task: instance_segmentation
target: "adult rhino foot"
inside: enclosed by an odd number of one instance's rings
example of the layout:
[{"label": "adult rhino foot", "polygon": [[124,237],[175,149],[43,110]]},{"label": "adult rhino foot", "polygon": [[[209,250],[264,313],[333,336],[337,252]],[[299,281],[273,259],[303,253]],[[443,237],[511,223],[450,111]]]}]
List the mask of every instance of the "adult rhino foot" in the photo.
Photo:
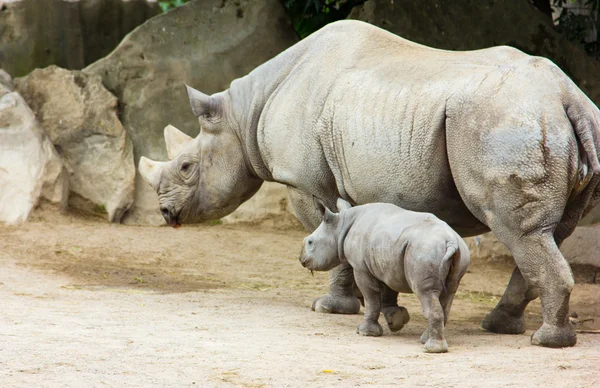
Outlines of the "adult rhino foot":
[{"label": "adult rhino foot", "polygon": [[357,333],[364,336],[381,336],[383,332],[381,325],[377,322],[370,322],[364,321],[358,325],[357,329]]},{"label": "adult rhino foot", "polygon": [[525,332],[525,324],[523,315],[517,316],[512,315],[500,308],[497,307],[489,313],[482,322],[481,326],[488,331],[501,334],[521,334]]},{"label": "adult rhino foot", "polygon": [[399,306],[392,306],[383,308],[383,313],[386,320],[389,328],[392,332],[396,332],[402,329],[410,320],[410,316],[406,308]]},{"label": "adult rhino foot", "polygon": [[429,339],[429,329],[426,329],[423,333],[420,339],[421,344],[426,344]]},{"label": "adult rhino foot", "polygon": [[560,327],[544,323],[531,337],[531,343],[534,345],[553,348],[573,347],[577,341],[576,333],[573,326],[569,324]]},{"label": "adult rhino foot", "polygon": [[314,300],[311,306],[311,310],[322,313],[345,314],[356,314],[359,312],[361,304],[357,298],[353,296],[351,297],[345,297],[329,295],[325,295]]},{"label": "adult rhino foot", "polygon": [[446,340],[445,339],[439,340],[440,339],[429,338],[425,344],[424,349],[426,353],[444,353],[448,351],[448,345]]}]

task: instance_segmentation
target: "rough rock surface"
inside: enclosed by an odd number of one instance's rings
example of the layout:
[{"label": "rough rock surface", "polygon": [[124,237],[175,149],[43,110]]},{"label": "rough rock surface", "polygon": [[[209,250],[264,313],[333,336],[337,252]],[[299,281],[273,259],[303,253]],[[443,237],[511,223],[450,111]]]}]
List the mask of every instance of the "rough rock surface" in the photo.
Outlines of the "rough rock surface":
[{"label": "rough rock surface", "polygon": [[103,87],[100,76],[50,66],[44,69],[37,69],[27,76],[16,80],[16,87],[31,107],[62,158],[69,171],[70,190],[69,205],[80,210],[93,213],[107,214],[109,221],[119,222],[130,207],[133,201],[135,168],[133,164],[133,154],[131,142],[117,116],[117,99]]},{"label": "rough rock surface", "polygon": [[[355,7],[348,18],[365,21],[378,26],[407,39],[432,47],[450,50],[471,50],[500,45],[507,45],[515,47],[529,54],[547,57],[561,67],[596,104],[600,106],[600,61],[588,56],[582,48],[573,44],[555,31],[550,18],[525,0],[507,2],[494,0],[467,1],[429,0],[416,1],[406,0],[369,0],[362,5]],[[600,222],[600,205],[581,221],[581,226]]]},{"label": "rough rock surface", "polygon": [[0,221],[12,224],[16,224],[25,221],[34,207],[38,204],[40,197],[58,205],[61,210],[65,208],[68,195],[68,180],[66,170],[60,158],[49,139],[36,119],[34,114],[20,94],[14,90],[10,76],[0,69]]},{"label": "rough rock surface", "polygon": [[[600,283],[600,225],[595,225],[591,226],[579,226],[571,236],[564,241],[561,247],[561,251],[571,266],[577,283]],[[495,237],[491,232],[486,234],[465,239],[470,250],[472,260],[484,260],[500,262],[509,262],[513,260],[510,251],[500,242]]]},{"label": "rough rock surface", "polygon": [[[226,89],[232,80],[245,75],[296,42],[297,36],[280,2],[276,0],[237,1],[207,0],[193,2],[151,19],[135,30],[108,56],[89,66],[84,71],[102,76],[104,85],[119,98],[120,106],[120,116],[123,124],[132,138],[136,164],[142,155],[155,160],[167,160],[167,155],[163,135],[163,128],[170,123],[192,136],[197,135],[200,126],[190,109],[184,86],[184,82],[206,93],[212,93]],[[156,193],[142,179],[138,174],[136,178],[136,192],[134,205],[125,219],[125,223],[144,224],[164,224],[159,212]],[[281,197],[268,199],[278,204]]]},{"label": "rough rock surface", "polygon": [[287,189],[284,185],[272,182],[265,182],[254,196],[244,203],[233,213],[223,218],[224,223],[247,222],[258,222],[270,217],[287,217],[294,214],[293,209],[287,195]]},{"label": "rough rock surface", "polygon": [[13,76],[22,76],[37,68],[45,67],[53,64],[70,69],[80,69],[111,52],[127,33],[149,18],[160,13],[160,8],[156,2],[144,0],[0,0],[0,66]]},{"label": "rough rock surface", "polygon": [[600,283],[600,225],[594,225],[592,226],[579,226],[571,236],[563,242],[561,249],[562,253],[572,266],[576,281],[588,283]]}]

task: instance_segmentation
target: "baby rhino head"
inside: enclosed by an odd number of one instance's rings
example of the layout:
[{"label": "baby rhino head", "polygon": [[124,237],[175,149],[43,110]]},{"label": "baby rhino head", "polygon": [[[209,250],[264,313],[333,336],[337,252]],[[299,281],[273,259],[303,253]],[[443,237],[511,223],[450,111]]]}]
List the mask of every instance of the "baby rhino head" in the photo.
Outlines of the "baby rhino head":
[{"label": "baby rhino head", "polygon": [[338,230],[339,214],[331,212],[323,203],[323,202],[315,197],[313,197],[315,206],[322,216],[322,221],[318,228],[309,236],[304,239],[300,259],[301,264],[306,268],[310,270],[323,271],[327,271],[335,267],[341,263],[339,258],[338,247]]}]

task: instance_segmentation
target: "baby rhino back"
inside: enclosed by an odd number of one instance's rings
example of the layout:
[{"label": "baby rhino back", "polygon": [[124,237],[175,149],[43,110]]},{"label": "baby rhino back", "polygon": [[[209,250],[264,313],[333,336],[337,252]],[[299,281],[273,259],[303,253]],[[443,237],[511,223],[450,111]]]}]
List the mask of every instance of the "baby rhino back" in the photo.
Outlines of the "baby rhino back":
[{"label": "baby rhino back", "polygon": [[443,221],[434,219],[425,219],[406,228],[400,237],[399,242],[403,249],[406,281],[414,293],[418,295],[428,292],[436,292],[441,294],[443,291],[454,292],[467,269],[470,260],[468,248],[462,238]]}]

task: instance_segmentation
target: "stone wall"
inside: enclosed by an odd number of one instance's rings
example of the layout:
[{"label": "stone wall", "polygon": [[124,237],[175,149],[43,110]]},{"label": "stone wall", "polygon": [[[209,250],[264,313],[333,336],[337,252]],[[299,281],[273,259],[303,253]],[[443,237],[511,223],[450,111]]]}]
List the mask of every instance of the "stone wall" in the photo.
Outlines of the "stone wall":
[{"label": "stone wall", "polygon": [[26,75],[34,69],[54,65],[69,69],[79,69],[110,53],[127,33],[151,17],[161,13],[160,7],[155,1],[139,0],[0,0],[0,66],[14,77]]}]

